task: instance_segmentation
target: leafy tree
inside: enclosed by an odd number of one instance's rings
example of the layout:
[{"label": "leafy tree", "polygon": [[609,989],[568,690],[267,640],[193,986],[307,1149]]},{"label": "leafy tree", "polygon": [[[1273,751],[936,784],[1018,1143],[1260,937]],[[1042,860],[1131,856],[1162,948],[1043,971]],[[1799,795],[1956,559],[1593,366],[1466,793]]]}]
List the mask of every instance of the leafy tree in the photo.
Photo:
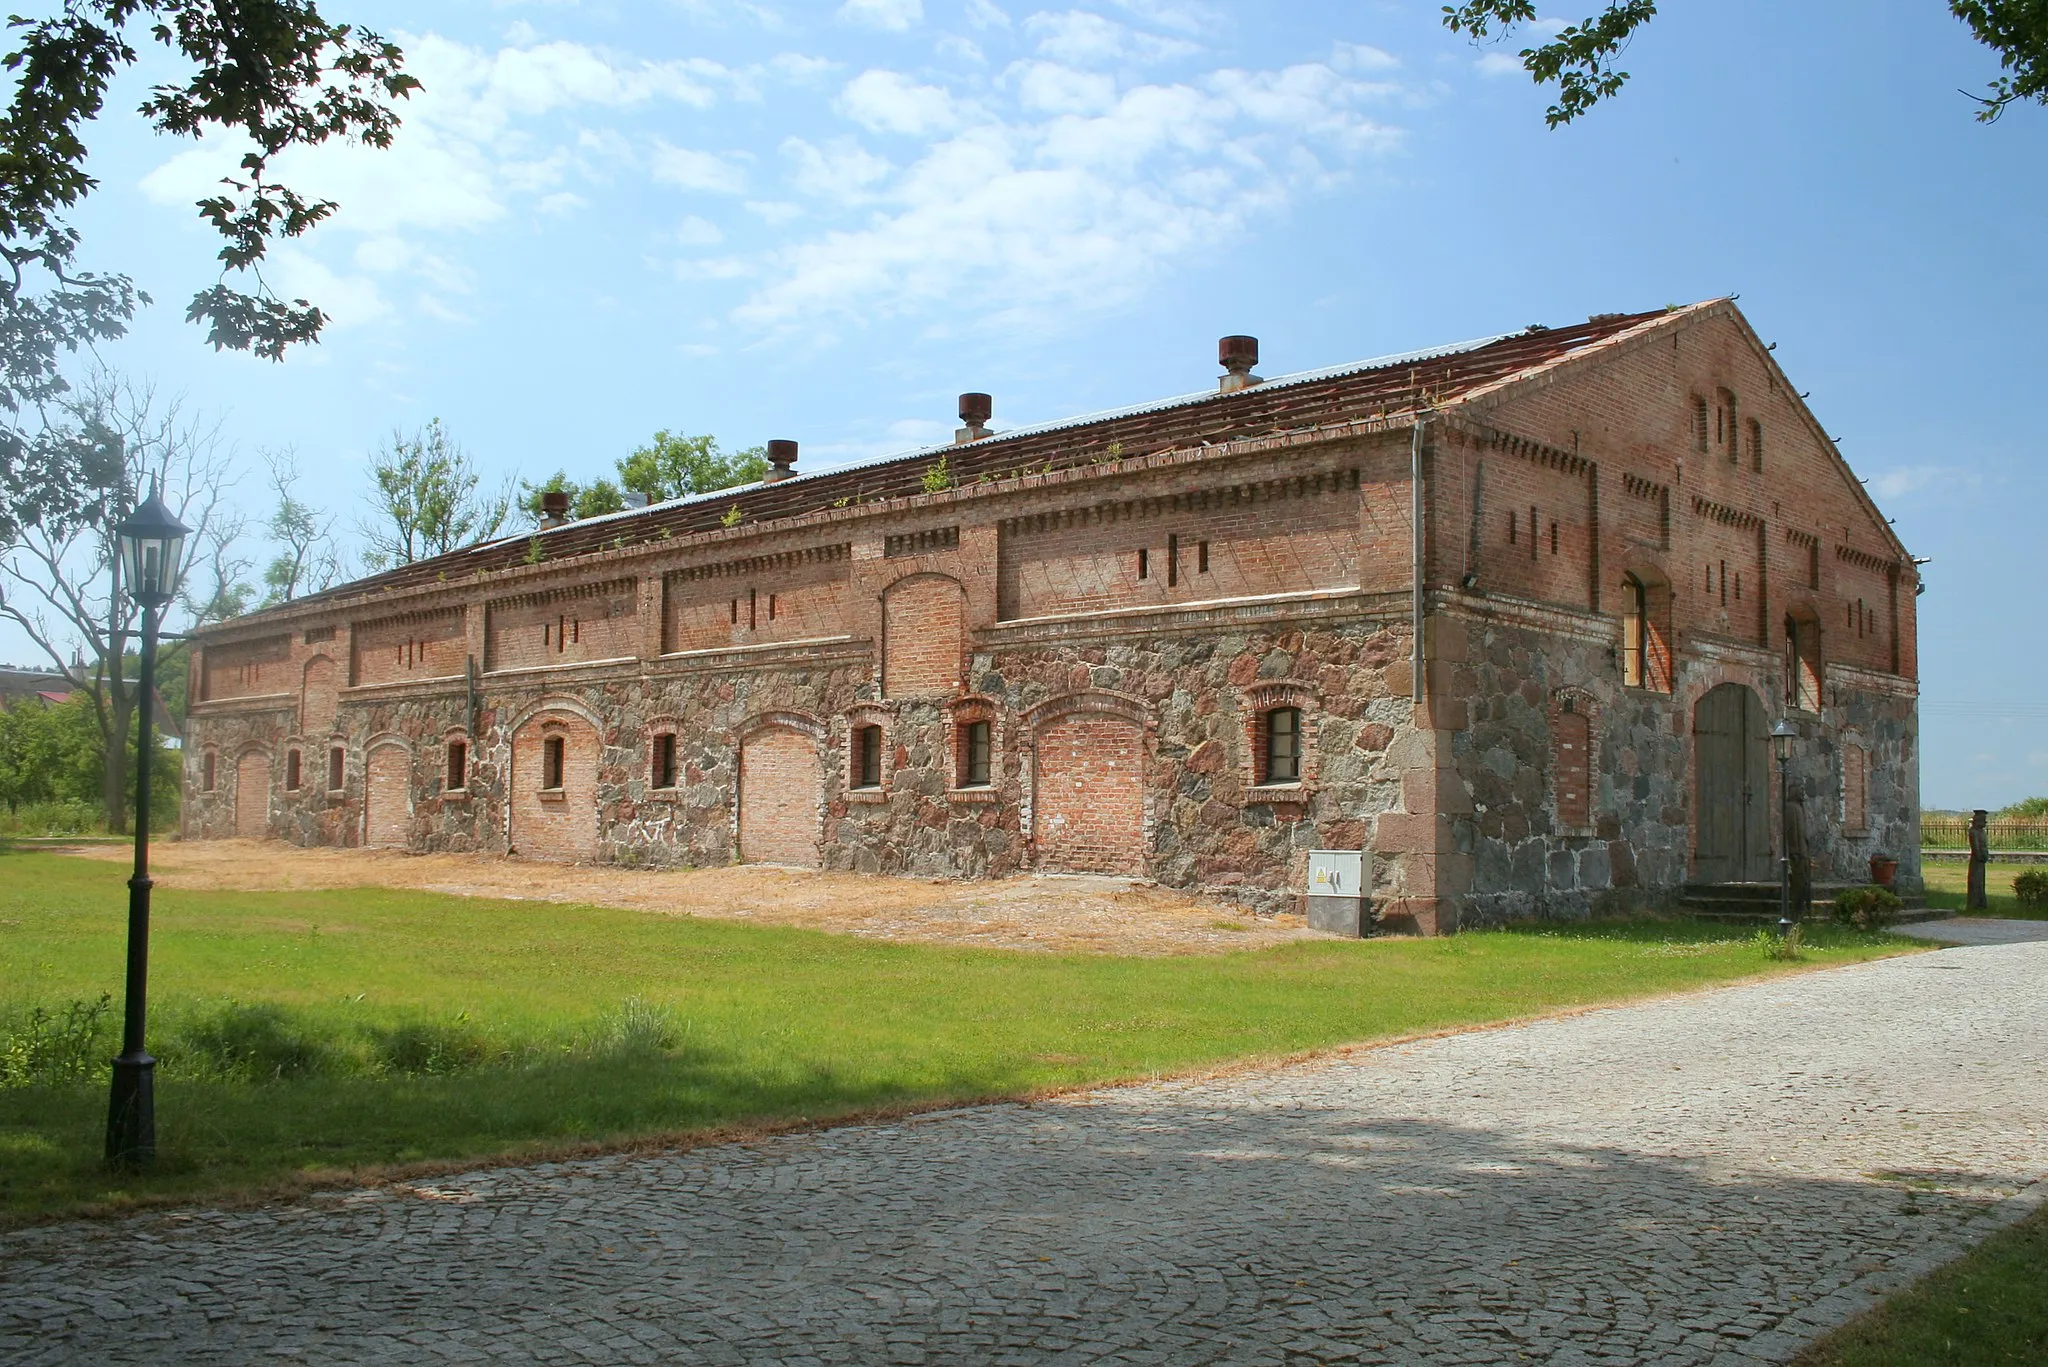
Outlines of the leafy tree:
[{"label": "leafy tree", "polygon": [[539,485],[522,482],[519,508],[537,522],[544,515],[543,496],[551,492],[569,493],[571,514],[576,518],[587,518],[620,511],[628,506],[624,493],[614,481],[602,477],[587,486],[578,484],[567,475],[566,471],[559,470]]},{"label": "leafy tree", "polygon": [[[105,768],[105,741],[87,697],[75,695],[68,701],[53,704],[38,698],[16,699],[0,711],[0,802],[10,814],[36,804],[73,803],[89,807],[99,806],[99,787]],[[179,754],[162,746],[160,735],[153,737],[153,817],[174,821],[178,809]],[[131,772],[135,757],[135,736],[129,738],[126,760]],[[122,813],[133,816],[133,788],[126,793]]]},{"label": "leafy tree", "polygon": [[753,447],[726,454],[711,435],[681,436],[658,430],[650,444],[639,448],[617,465],[624,489],[643,494],[652,502],[735,487],[759,480],[768,468],[764,447]]},{"label": "leafy tree", "polygon": [[[66,400],[73,429],[103,446],[94,459],[105,472],[90,501],[67,513],[36,512],[18,527],[12,544],[0,548],[0,616],[20,628],[82,697],[100,737],[98,796],[112,831],[125,830],[138,682],[131,662],[141,613],[131,597],[115,586],[116,528],[150,484],[159,484],[166,506],[188,526],[186,587],[174,612],[189,622],[236,610],[247,601],[234,544],[242,526],[229,501],[237,473],[214,428],[186,419],[175,402],[160,401],[153,392],[100,371]],[[159,659],[160,679],[174,675],[182,660],[182,644],[168,641]]]},{"label": "leafy tree", "polygon": [[[1552,128],[1571,122],[1601,100],[1617,95],[1630,76],[1615,65],[1630,39],[1657,14],[1656,0],[1612,0],[1601,13],[1562,30],[1551,40],[1521,51],[1522,64],[1538,85],[1556,84],[1559,99],[1545,114]],[[2048,0],[1947,0],[1948,11],[1967,25],[1976,39],[1996,52],[2007,75],[1995,79],[1984,96],[1972,96],[1980,105],[1976,118],[1991,123],[2016,99],[2048,103]],[[1453,32],[1469,33],[1475,41],[1506,33],[1537,18],[1534,0],[1468,0],[1443,7],[1444,25]]]},{"label": "leafy tree", "polygon": [[12,17],[13,47],[1,60],[14,77],[13,95],[0,119],[0,491],[8,516],[62,514],[95,503],[109,472],[78,460],[94,455],[92,435],[23,426],[67,394],[62,357],[123,334],[143,296],[127,276],[85,269],[76,260],[82,237],[67,216],[98,183],[87,171],[86,127],[100,116],[111,81],[142,58],[135,45],[141,34],[168,51],[179,70],[153,86],[137,111],[156,132],[194,138],[213,132],[237,137],[246,150],[223,192],[197,201],[198,214],[222,236],[220,278],[189,301],[187,320],[205,325],[212,345],[278,360],[292,344],[317,340],[326,316],[304,298],[285,302],[270,291],[259,268],[271,241],[301,236],[334,211],[333,201],[311,200],[273,177],[270,164],[281,152],[342,137],[386,148],[399,123],[392,104],[418,88],[399,49],[374,33],[326,20],[313,0],[66,0],[43,17]]},{"label": "leafy tree", "polygon": [[2020,820],[2037,821],[2048,819],[2048,796],[2035,796],[2024,799],[2005,808],[1996,813],[1997,818],[2004,820]]},{"label": "leafy tree", "polygon": [[302,593],[323,591],[344,576],[343,561],[332,540],[333,520],[296,497],[300,475],[295,455],[288,451],[271,453],[266,459],[271,488],[278,502],[264,526],[279,550],[264,568],[265,593],[261,604],[266,607],[289,601]]},{"label": "leafy tree", "polygon": [[467,452],[454,442],[437,417],[409,436],[399,431],[371,462],[373,518],[361,528],[369,547],[365,558],[373,568],[384,569],[432,557],[496,537],[509,514],[513,498],[510,485],[496,492],[481,490],[482,478]]}]

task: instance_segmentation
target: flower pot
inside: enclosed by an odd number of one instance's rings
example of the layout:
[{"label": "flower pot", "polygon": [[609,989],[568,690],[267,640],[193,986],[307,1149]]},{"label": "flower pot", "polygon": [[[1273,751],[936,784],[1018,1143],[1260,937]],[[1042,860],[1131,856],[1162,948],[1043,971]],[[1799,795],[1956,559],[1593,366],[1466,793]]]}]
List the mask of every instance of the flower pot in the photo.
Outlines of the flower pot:
[{"label": "flower pot", "polygon": [[1872,856],[1869,861],[1869,869],[1872,882],[1877,885],[1888,889],[1893,886],[1898,864],[1898,860],[1880,856]]}]

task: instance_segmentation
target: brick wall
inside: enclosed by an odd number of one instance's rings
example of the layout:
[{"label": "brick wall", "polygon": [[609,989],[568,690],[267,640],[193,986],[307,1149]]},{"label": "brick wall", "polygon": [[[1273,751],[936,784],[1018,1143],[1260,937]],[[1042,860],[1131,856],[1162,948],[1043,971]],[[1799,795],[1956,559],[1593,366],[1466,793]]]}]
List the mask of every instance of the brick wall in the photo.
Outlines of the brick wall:
[{"label": "brick wall", "polygon": [[1003,524],[999,564],[999,612],[1004,621],[1075,612],[1352,586],[1358,583],[1360,481],[1357,469],[1320,470],[1294,479],[1255,479],[1158,498],[1133,498],[1009,520]]},{"label": "brick wall", "polygon": [[[505,782],[510,810],[510,844],[521,856],[569,861],[594,858],[599,850],[597,789],[601,746],[598,732],[581,716],[567,710],[542,712],[525,722],[511,736],[509,769]],[[558,789],[545,789],[544,747],[548,739],[559,737],[563,742],[562,782]]]},{"label": "brick wall", "polygon": [[839,543],[806,553],[756,557],[673,572],[663,578],[662,652],[671,653],[830,637],[847,634],[848,548]]},{"label": "brick wall", "polygon": [[242,838],[259,839],[268,835],[271,775],[268,755],[260,751],[249,750],[236,757],[233,784],[235,805],[234,812],[234,833]]},{"label": "brick wall", "polygon": [[339,673],[334,661],[325,655],[319,655],[307,661],[302,671],[299,731],[302,736],[311,739],[324,736],[333,729],[338,711]]},{"label": "brick wall", "polygon": [[487,605],[485,669],[493,671],[563,665],[596,660],[637,657],[641,651],[638,624],[638,582],[630,578],[596,585],[496,600]]},{"label": "brick wall", "polygon": [[940,575],[919,575],[894,583],[883,593],[883,694],[890,698],[952,694],[960,688],[965,653],[964,592],[959,581]]},{"label": "brick wall", "polygon": [[411,844],[412,753],[402,745],[386,743],[370,750],[365,767],[365,797],[364,844],[371,847],[404,848]]},{"label": "brick wall", "polygon": [[1065,716],[1038,730],[1033,742],[1034,788],[1034,838],[1041,869],[1141,876],[1146,866],[1144,745],[1141,727],[1124,717],[1084,711]]},{"label": "brick wall", "polygon": [[208,701],[293,692],[295,681],[291,664],[291,639],[289,635],[275,635],[253,640],[209,648],[203,653],[201,665],[201,698]]},{"label": "brick wall", "polygon": [[352,683],[357,686],[385,684],[422,679],[456,677],[463,675],[468,651],[465,610],[454,608],[405,614],[357,624],[352,634]]},{"label": "brick wall", "polygon": [[738,800],[739,852],[745,862],[815,867],[820,863],[819,826],[823,787],[823,771],[814,737],[786,727],[770,727],[747,737],[742,748]]}]

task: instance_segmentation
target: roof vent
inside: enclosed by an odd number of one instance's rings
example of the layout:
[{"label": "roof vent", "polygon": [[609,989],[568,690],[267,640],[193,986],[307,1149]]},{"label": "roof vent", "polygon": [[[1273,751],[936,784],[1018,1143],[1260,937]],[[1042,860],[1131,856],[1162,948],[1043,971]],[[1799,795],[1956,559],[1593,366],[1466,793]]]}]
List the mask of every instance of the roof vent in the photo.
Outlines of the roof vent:
[{"label": "roof vent", "polygon": [[1257,337],[1242,335],[1230,335],[1219,340],[1219,362],[1227,372],[1219,381],[1219,392],[1230,392],[1251,387],[1263,382],[1262,378],[1250,372],[1259,360],[1259,346]]},{"label": "roof vent", "polygon": [[765,484],[771,484],[790,478],[796,473],[794,467],[798,453],[798,444],[795,440],[773,439],[766,443],[766,452],[770,467],[761,480]]},{"label": "roof vent", "polygon": [[564,490],[547,490],[542,493],[542,516],[540,522],[541,529],[545,530],[563,525],[569,520],[570,494]]},{"label": "roof vent", "polygon": [[971,392],[959,395],[958,413],[963,426],[956,430],[954,438],[956,444],[975,440],[992,435],[986,423],[992,415],[992,397],[987,393]]}]

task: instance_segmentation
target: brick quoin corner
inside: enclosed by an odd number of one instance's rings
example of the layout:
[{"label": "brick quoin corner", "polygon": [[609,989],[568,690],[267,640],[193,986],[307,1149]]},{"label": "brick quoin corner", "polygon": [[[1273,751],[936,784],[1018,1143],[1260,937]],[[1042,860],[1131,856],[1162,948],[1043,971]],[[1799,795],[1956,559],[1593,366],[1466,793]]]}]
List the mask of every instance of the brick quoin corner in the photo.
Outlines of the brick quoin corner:
[{"label": "brick quoin corner", "polygon": [[1871,854],[1896,857],[1903,889],[1919,887],[1915,563],[1732,302],[1718,299],[1263,381],[1236,367],[1216,391],[989,436],[974,417],[954,445],[542,529],[423,561],[205,629],[195,643],[183,834],[650,865],[778,864],[972,879],[1042,870],[1117,873],[1227,896],[1261,912],[1298,909],[1310,849],[1364,850],[1375,926],[1429,934],[1526,916],[1573,917],[1669,904],[1684,884],[1775,878],[1780,792],[1764,731],[1786,717],[1802,737],[1789,775],[1804,797],[1818,877],[1862,880]]}]

